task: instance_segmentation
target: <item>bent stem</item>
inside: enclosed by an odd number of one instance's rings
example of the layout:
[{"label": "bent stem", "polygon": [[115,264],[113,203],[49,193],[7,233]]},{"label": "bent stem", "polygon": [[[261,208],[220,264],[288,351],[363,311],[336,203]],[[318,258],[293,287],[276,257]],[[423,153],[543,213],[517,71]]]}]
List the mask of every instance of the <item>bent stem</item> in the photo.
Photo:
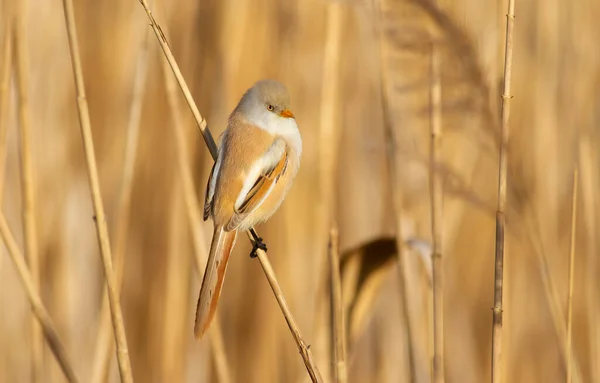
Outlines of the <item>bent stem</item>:
[{"label": "bent stem", "polygon": [[256,254],[266,277],[270,285],[294,339],[296,343],[312,382],[317,383],[322,383],[323,380],[315,363],[309,346],[304,341],[299,328],[290,310],[284,295],[278,282],[276,276],[265,251],[261,249],[257,249]]},{"label": "bent stem", "polygon": [[0,234],[8,251],[8,253],[16,268],[19,276],[23,284],[34,315],[38,320],[50,349],[58,362],[65,376],[69,382],[77,382],[79,381],[63,343],[59,336],[55,326],[37,291],[35,283],[22,254],[18,247],[17,242],[6,221],[4,214],[0,212]]}]

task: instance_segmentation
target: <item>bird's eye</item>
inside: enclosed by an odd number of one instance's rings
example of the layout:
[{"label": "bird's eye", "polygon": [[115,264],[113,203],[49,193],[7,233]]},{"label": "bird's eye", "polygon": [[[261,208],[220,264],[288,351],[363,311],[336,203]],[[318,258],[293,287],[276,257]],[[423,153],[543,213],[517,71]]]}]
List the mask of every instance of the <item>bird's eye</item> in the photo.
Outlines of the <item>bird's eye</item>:
[{"label": "bird's eye", "polygon": [[274,109],[273,105],[268,104],[267,107],[267,108],[269,111],[273,111]]}]

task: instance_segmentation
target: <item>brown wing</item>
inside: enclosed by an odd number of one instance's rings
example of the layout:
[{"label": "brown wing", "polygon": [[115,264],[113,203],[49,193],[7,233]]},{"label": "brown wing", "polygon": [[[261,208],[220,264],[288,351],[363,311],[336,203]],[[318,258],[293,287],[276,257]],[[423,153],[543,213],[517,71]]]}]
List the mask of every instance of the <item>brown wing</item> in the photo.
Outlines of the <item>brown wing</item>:
[{"label": "brown wing", "polygon": [[203,218],[205,222],[208,218],[212,207],[212,203],[214,195],[214,191],[213,189],[212,194],[210,190],[216,164],[215,160],[211,169],[208,180],[205,193],[205,199],[204,203]]},{"label": "brown wing", "polygon": [[235,211],[233,216],[227,226],[225,230],[235,230],[246,217],[249,214],[258,208],[262,202],[266,199],[275,185],[285,173],[287,169],[288,159],[288,154],[285,150],[279,162],[275,164],[275,166],[267,170],[259,176],[255,183],[246,196],[244,200]]}]

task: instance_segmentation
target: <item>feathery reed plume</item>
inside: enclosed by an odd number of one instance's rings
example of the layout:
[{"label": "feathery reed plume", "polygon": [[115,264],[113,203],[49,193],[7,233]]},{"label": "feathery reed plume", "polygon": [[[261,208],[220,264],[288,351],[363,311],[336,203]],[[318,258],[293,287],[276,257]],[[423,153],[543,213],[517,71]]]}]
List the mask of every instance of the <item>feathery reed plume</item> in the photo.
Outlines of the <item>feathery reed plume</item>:
[{"label": "feathery reed plume", "polygon": [[72,0],[63,0],[65,20],[70,50],[77,97],[77,105],[81,132],[86,160],[89,184],[94,210],[96,227],[106,282],[111,315],[116,345],[120,376],[123,383],[132,383],[133,380],[122,313],[120,305],[119,290],[116,277],[113,270],[111,251],[106,220],[100,188],[89,113],[85,91],[81,61],[77,39],[73,5]]},{"label": "feathery reed plume", "polygon": [[[169,107],[171,112],[173,129],[175,133],[176,145],[177,164],[182,185],[181,186],[185,203],[190,231],[191,231],[194,250],[194,259],[199,277],[203,275],[207,261],[207,245],[200,229],[203,221],[200,215],[201,208],[194,186],[194,182],[189,160],[188,148],[185,136],[183,120],[176,100],[177,88],[169,71],[167,60],[161,60],[161,63]],[[231,382],[230,372],[218,313],[215,313],[215,318],[208,334],[214,360],[216,374],[220,383],[226,383]]]},{"label": "feathery reed plume", "polygon": [[572,307],[573,301],[574,279],[575,258],[576,236],[577,210],[578,177],[579,172],[577,159],[576,158],[573,173],[571,210],[571,221],[570,242],[569,265],[568,286],[567,309],[567,340],[566,344],[567,358],[567,371],[566,382],[571,383],[572,381],[573,370],[572,363],[573,358],[572,341],[572,328],[573,316]]},{"label": "feathery reed plume", "polygon": [[5,182],[6,158],[8,124],[10,103],[10,93],[12,54],[12,20],[7,16],[5,22],[3,47],[0,68],[1,68],[0,77],[0,206],[3,199],[4,187]]},{"label": "feathery reed plume", "polygon": [[[113,262],[116,279],[117,294],[120,294],[124,269],[125,254],[129,229],[131,201],[138,142],[148,68],[148,33],[145,33],[137,59],[133,90],[133,96],[127,128],[123,170],[116,211],[114,235],[114,257]],[[111,359],[114,352],[114,343],[111,336],[111,326],[109,312],[109,305],[106,288],[103,293],[98,332],[95,349],[91,383],[102,383],[107,380]]]},{"label": "feathery reed plume", "polygon": [[431,136],[430,145],[430,200],[432,240],[433,244],[432,255],[433,331],[433,383],[444,383],[444,359],[443,292],[443,269],[442,246],[443,214],[443,182],[442,175],[435,171],[436,164],[441,163],[442,157],[441,137],[442,133],[442,100],[441,77],[441,55],[438,47],[433,42],[431,47],[430,76],[430,132]]},{"label": "feathery reed plume", "polygon": [[[265,251],[258,249],[256,253],[269,283],[296,342],[308,372],[313,382],[323,382],[320,373],[312,357],[312,353],[304,341],[288,306],[275,275],[269,260]],[[192,113],[200,129],[206,144],[214,160],[217,154],[217,148],[214,140],[207,127],[206,121],[200,113],[196,105],[167,42],[164,34],[154,18],[149,8],[146,0],[140,0],[140,1],[150,21],[151,26],[170,66],[184,95]],[[249,237],[259,237],[251,228],[248,232]]]},{"label": "feathery reed plume", "polygon": [[501,127],[501,132],[499,154],[498,187],[498,200],[496,216],[496,236],[495,259],[493,324],[492,335],[492,383],[502,383],[502,350],[503,306],[503,283],[505,236],[505,215],[507,183],[507,148],[509,137],[509,122],[510,110],[512,66],[513,46],[513,34],[515,14],[514,15],[515,0],[508,0],[508,7],[506,31],[504,74],[504,81],[502,98]]},{"label": "feathery reed plume", "polygon": [[[40,290],[40,273],[37,231],[35,194],[36,190],[35,178],[33,168],[33,157],[29,97],[29,62],[26,44],[26,1],[21,1],[18,5],[14,24],[13,22],[16,53],[14,57],[15,62],[20,133],[20,150],[22,206],[22,219],[24,239],[24,251],[36,292]],[[34,317],[31,321],[32,382],[41,382],[44,376],[43,365],[43,359],[44,343],[41,328]]]},{"label": "feathery reed plume", "polygon": [[398,141],[394,125],[390,113],[391,102],[388,93],[388,85],[390,81],[388,74],[389,49],[385,39],[385,0],[380,0],[373,6],[376,7],[378,31],[380,63],[380,87],[384,127],[387,143],[386,148],[392,188],[392,198],[395,220],[396,241],[399,285],[400,289],[400,301],[405,331],[408,359],[408,378],[410,383],[416,383],[416,359],[414,345],[413,329],[411,325],[406,263],[404,258],[406,254],[404,244],[404,239],[402,231],[402,193],[401,178],[399,172],[399,160],[397,150]]},{"label": "feathery reed plume", "polygon": [[347,383],[346,345],[346,339],[345,316],[343,305],[343,295],[341,284],[339,253],[339,233],[335,223],[330,230],[329,251],[331,294],[332,330],[334,348],[333,356],[335,376],[335,382],[340,383]]},{"label": "feathery reed plume", "polygon": [[15,238],[9,227],[4,214],[0,212],[0,234],[8,251],[8,253],[16,268],[19,276],[23,284],[33,312],[40,324],[51,351],[57,360],[65,376],[70,383],[78,382],[79,380],[72,366],[72,362],[67,353],[63,343],[59,336],[55,326],[38,293],[32,276],[24,260],[23,255],[19,249]]}]

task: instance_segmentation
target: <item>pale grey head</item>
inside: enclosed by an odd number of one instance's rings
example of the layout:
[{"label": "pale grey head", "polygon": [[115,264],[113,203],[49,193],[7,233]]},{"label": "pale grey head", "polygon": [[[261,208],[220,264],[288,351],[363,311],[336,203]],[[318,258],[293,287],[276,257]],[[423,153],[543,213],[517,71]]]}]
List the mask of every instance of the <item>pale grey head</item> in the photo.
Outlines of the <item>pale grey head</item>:
[{"label": "pale grey head", "polygon": [[271,80],[262,80],[255,83],[242,97],[232,114],[231,118],[250,124],[258,128],[285,139],[299,159],[302,151],[302,142],[299,130],[294,115],[290,109],[290,94],[284,85],[277,81]]},{"label": "pale grey head", "polygon": [[273,80],[262,80],[255,83],[242,97],[234,112],[235,114],[240,113],[250,121],[263,127],[268,128],[265,124],[270,125],[273,123],[279,123],[288,119],[294,119],[294,116],[290,110],[290,96],[288,91],[284,85],[277,81]]}]

